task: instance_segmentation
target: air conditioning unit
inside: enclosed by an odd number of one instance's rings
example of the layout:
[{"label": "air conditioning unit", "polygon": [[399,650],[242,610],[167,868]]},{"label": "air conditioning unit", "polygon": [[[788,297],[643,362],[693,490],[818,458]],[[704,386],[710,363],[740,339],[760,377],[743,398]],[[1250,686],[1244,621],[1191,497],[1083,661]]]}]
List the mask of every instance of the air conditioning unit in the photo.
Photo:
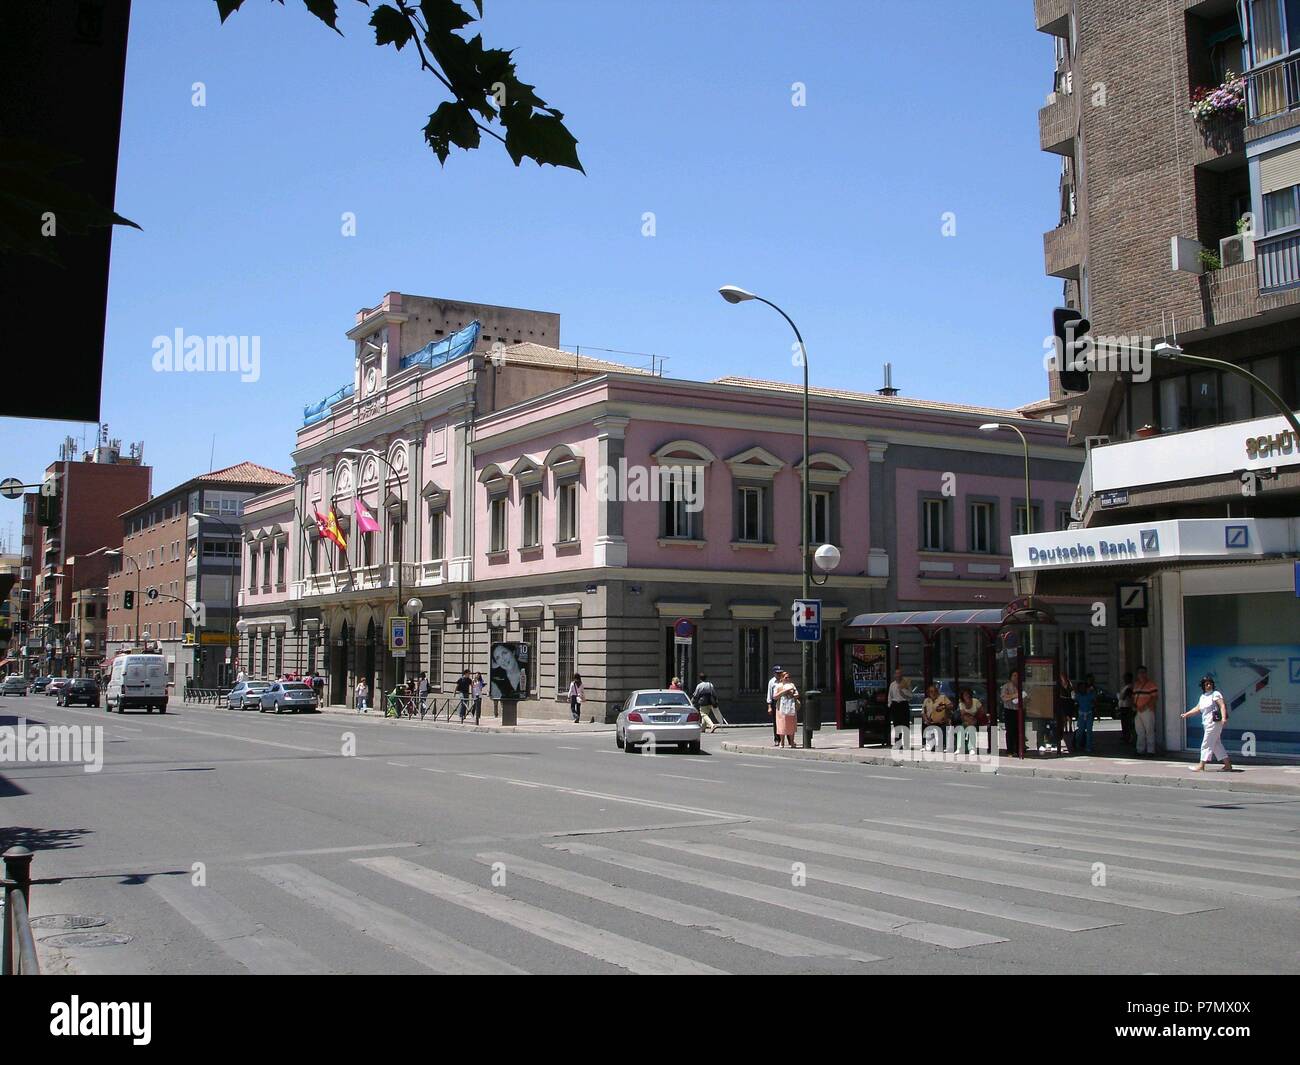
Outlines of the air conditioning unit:
[{"label": "air conditioning unit", "polygon": [[1107,445],[1111,442],[1109,436],[1103,435],[1096,435],[1085,437],[1085,452],[1090,452],[1093,448]]},{"label": "air conditioning unit", "polygon": [[1255,250],[1253,237],[1247,234],[1238,234],[1233,236],[1221,239],[1219,245],[1219,255],[1221,264],[1225,267],[1255,260]]}]

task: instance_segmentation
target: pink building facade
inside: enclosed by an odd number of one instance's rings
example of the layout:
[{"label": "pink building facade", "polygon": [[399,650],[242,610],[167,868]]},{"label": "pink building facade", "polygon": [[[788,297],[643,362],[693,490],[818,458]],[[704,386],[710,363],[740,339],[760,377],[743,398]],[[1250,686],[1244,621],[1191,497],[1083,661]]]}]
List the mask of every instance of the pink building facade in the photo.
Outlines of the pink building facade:
[{"label": "pink building facade", "polygon": [[[490,643],[504,639],[530,645],[529,698],[518,707],[522,716],[567,715],[564,693],[574,672],[584,677],[590,717],[635,689],[710,676],[732,721],[759,718],[772,666],[800,661],[788,617],[800,589],[801,389],[786,383],[727,378],[710,382],[670,379],[528,341],[476,351],[440,365],[402,367],[400,354],[422,346],[406,335],[421,299],[394,293],[359,315],[349,337],[355,345],[354,391],[297,434],[292,493],[246,507],[245,543],[285,536],[292,579],[279,597],[250,593],[243,609],[244,626],[256,628],[250,609],[278,618],[305,667],[327,672],[330,703],[351,703],[358,678],[375,690],[390,690],[398,668],[385,649],[385,620],[413,598],[417,620],[407,674],[429,673],[435,693],[450,693],[463,668],[487,675]],[[864,611],[1006,603],[1012,598],[1009,537],[1025,523],[1024,456],[1018,436],[979,431],[990,420],[1016,424],[1030,441],[1034,529],[1065,528],[1081,464],[1061,425],[1024,418],[1017,412],[815,387],[811,401],[811,539],[837,545],[843,562],[822,591],[826,635],[813,654],[816,685],[834,686],[834,648],[847,620]],[[1102,682],[1109,676],[1110,640],[1090,630],[1085,603],[1061,608],[1062,629],[1043,638],[1065,641]],[[313,515],[333,511],[348,540],[346,553],[319,537]],[[921,645],[903,640],[903,663],[919,672]],[[379,532],[357,533],[359,507],[379,520]],[[672,637],[679,618],[695,625],[689,646]]]}]

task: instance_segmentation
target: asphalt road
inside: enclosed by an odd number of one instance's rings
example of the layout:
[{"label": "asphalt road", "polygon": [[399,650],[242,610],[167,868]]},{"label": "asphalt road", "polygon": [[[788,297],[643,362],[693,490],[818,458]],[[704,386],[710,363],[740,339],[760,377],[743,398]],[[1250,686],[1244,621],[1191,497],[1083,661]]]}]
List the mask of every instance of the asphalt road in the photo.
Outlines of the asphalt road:
[{"label": "asphalt road", "polygon": [[180,973],[666,972],[1093,973],[1298,972],[1300,799],[1276,796],[958,774],[916,767],[875,767],[730,755],[707,736],[704,754],[623,755],[609,734],[472,734],[334,715],[272,716],[212,709],[114,715],[36,697],[0,699],[0,726],[15,721],[104,726],[105,762],[99,774],[68,764],[0,764],[0,844],[22,843],[38,852],[33,875],[60,881],[33,887],[33,916],[78,915],[105,919],[92,929],[42,928],[42,954],[54,971]]}]

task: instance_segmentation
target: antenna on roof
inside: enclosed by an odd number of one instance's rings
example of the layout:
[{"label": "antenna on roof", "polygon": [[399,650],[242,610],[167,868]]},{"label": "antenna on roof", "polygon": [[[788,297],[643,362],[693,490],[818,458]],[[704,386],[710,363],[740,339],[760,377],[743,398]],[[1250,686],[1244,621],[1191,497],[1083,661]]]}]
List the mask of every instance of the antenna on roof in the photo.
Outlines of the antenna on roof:
[{"label": "antenna on roof", "polygon": [[900,390],[892,386],[892,363],[886,362],[883,367],[884,375],[884,380],[883,387],[877,390],[877,393],[882,396],[891,397],[897,395]]}]

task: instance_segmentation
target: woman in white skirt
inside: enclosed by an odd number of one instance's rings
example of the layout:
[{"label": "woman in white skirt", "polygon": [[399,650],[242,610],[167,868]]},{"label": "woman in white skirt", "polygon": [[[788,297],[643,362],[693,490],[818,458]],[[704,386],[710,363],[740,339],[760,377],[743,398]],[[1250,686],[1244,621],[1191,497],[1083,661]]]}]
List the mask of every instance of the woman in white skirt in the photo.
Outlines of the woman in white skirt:
[{"label": "woman in white skirt", "polygon": [[1185,719],[1200,712],[1202,718],[1203,734],[1199,763],[1193,771],[1204,771],[1211,759],[1216,757],[1223,762],[1222,771],[1231,771],[1231,762],[1222,741],[1222,734],[1228,719],[1228,711],[1222,694],[1216,689],[1214,676],[1206,674],[1201,681],[1202,694],[1197,704],[1180,716]]}]

